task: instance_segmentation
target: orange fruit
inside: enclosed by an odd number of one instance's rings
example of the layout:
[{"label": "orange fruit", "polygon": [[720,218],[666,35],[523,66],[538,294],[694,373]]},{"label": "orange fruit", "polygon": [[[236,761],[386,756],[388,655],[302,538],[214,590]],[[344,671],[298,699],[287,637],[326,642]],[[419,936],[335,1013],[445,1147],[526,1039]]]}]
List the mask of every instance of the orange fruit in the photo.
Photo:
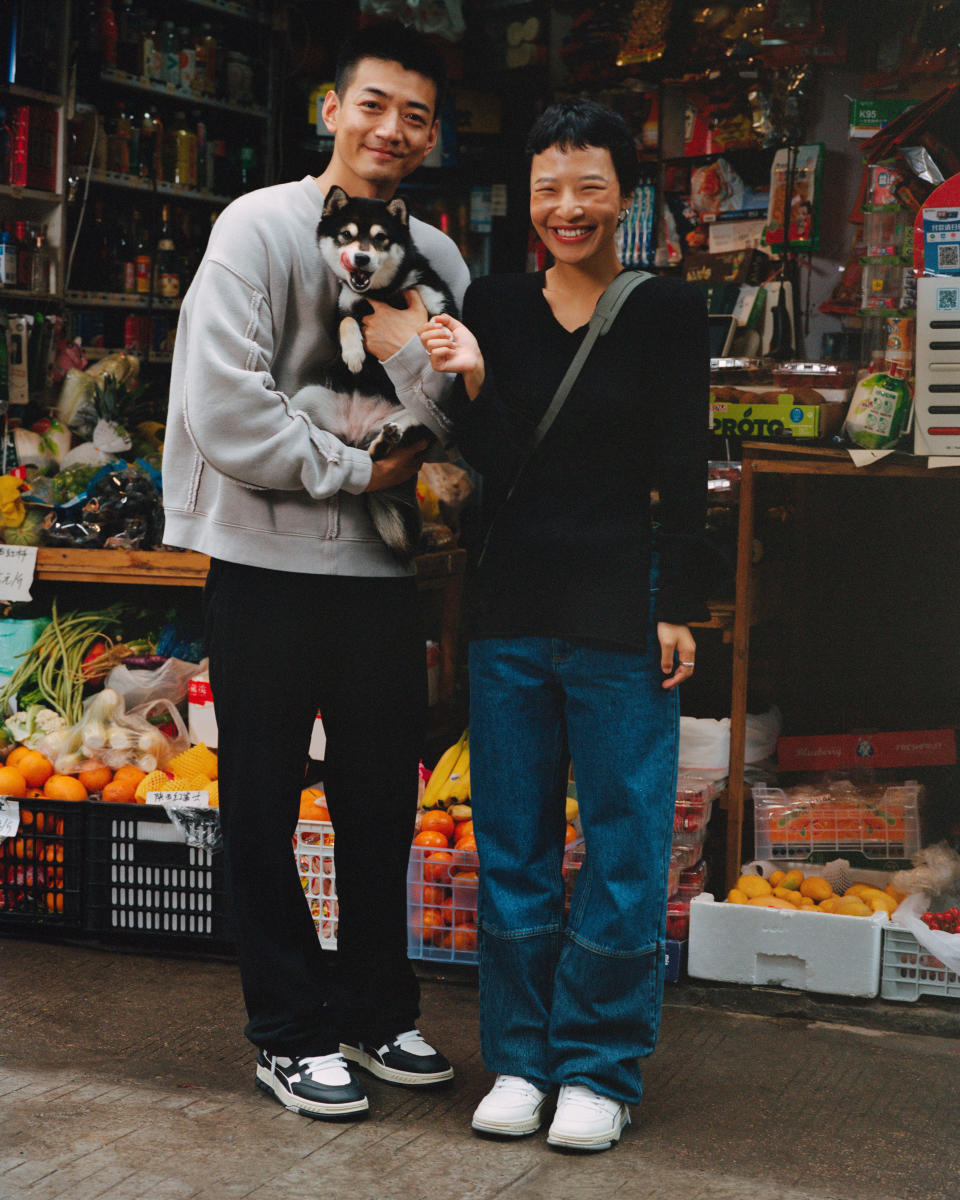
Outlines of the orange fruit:
[{"label": "orange fruit", "polygon": [[429,829],[420,832],[413,838],[413,845],[418,846],[436,848],[445,848],[449,845],[447,837],[443,834],[436,830]]},{"label": "orange fruit", "polygon": [[65,801],[81,801],[86,799],[88,795],[86,788],[76,777],[71,775],[53,774],[46,781],[43,788],[43,794],[45,798]]},{"label": "orange fruit", "polygon": [[22,773],[14,766],[3,765],[0,769],[0,795],[25,798],[27,790],[27,783]]},{"label": "orange fruit", "polygon": [[[38,788],[28,788],[26,794],[26,798],[40,798],[44,795],[42,788],[36,787]],[[21,814],[21,820],[23,820],[23,814]]]},{"label": "orange fruit", "polygon": [[131,778],[134,782],[134,789],[138,786],[142,779],[146,778],[146,773],[130,763],[118,768],[114,775],[114,779],[121,778]]},{"label": "orange fruit", "polygon": [[30,748],[24,745],[17,745],[9,753],[5,761],[5,765],[15,767],[20,759],[24,756],[31,753]]},{"label": "orange fruit", "polygon": [[29,788],[42,787],[46,781],[54,772],[54,767],[52,763],[45,755],[35,750],[30,750],[19,758],[15,768],[22,774]]},{"label": "orange fruit", "polygon": [[467,820],[456,824],[453,836],[453,840],[454,844],[466,836],[474,836],[474,826],[472,820]]},{"label": "orange fruit", "polygon": [[123,779],[114,778],[101,787],[101,798],[104,802],[115,803],[136,803],[135,795],[136,786],[129,778]]},{"label": "orange fruit", "polygon": [[411,922],[415,933],[425,940],[430,940],[433,930],[444,927],[443,917],[439,909],[433,908],[425,908],[420,912],[412,917]]},{"label": "orange fruit", "polygon": [[569,844],[574,841],[577,840],[578,836],[576,829],[571,823],[566,823],[565,844]]},{"label": "orange fruit", "polygon": [[96,766],[78,773],[78,779],[90,793],[99,792],[113,780],[113,771],[107,766]]},{"label": "orange fruit", "polygon": [[422,892],[423,904],[433,907],[437,907],[442,905],[446,896],[446,889],[435,884],[424,884]]},{"label": "orange fruit", "polygon": [[458,851],[477,851],[477,846],[476,841],[473,835],[469,834],[459,839],[455,844],[454,849]]},{"label": "orange fruit", "polygon": [[477,950],[477,933],[475,927],[471,927],[466,925],[459,925],[453,930],[452,937],[452,948],[456,950],[473,951]]},{"label": "orange fruit", "polygon": [[450,881],[450,865],[454,858],[448,851],[434,850],[426,855],[423,865],[423,876],[425,881],[433,883],[445,883]]},{"label": "orange fruit", "polygon": [[434,830],[443,834],[445,839],[449,839],[455,829],[455,823],[452,817],[445,811],[437,809],[424,812],[421,817],[420,828],[421,832]]}]

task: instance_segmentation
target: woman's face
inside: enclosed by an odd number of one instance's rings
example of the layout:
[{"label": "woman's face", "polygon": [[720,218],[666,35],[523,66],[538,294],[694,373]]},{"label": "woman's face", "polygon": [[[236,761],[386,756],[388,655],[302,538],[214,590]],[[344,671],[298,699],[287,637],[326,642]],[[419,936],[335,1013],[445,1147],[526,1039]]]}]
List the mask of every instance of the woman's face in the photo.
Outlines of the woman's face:
[{"label": "woman's face", "polygon": [[609,253],[613,245],[619,212],[629,205],[629,197],[622,196],[609,149],[592,146],[561,149],[554,144],[532,158],[530,216],[537,233],[556,261],[569,264],[583,264],[598,254]]}]

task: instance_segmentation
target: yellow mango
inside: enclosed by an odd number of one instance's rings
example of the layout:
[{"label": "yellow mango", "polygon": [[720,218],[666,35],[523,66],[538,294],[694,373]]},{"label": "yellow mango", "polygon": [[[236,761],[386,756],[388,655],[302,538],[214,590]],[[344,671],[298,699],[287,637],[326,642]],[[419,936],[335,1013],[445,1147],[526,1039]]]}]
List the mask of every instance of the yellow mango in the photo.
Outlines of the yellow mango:
[{"label": "yellow mango", "polygon": [[735,887],[750,899],[759,896],[770,895],[773,889],[768,881],[759,875],[751,874],[740,875]]},{"label": "yellow mango", "polygon": [[802,910],[809,911],[816,911],[817,907],[816,902],[811,898],[807,896],[802,896],[797,907]]},{"label": "yellow mango", "polygon": [[867,916],[871,915],[872,911],[864,901],[855,896],[845,896],[838,900],[832,911],[835,915],[862,916]]},{"label": "yellow mango", "polygon": [[826,880],[821,877],[811,875],[806,877],[802,882],[799,889],[801,895],[816,901],[828,900],[833,894],[832,886]]},{"label": "yellow mango", "polygon": [[835,906],[840,900],[842,898],[835,896],[831,896],[817,904],[818,911],[825,912],[832,912]]},{"label": "yellow mango", "polygon": [[868,885],[861,883],[853,883],[844,891],[844,897],[849,896],[860,897],[864,891],[870,890]]},{"label": "yellow mango", "polygon": [[786,873],[780,870],[774,870],[768,877],[770,883],[774,888],[780,885],[785,877]]},{"label": "yellow mango", "polygon": [[783,885],[779,885],[773,889],[773,895],[779,898],[787,900],[793,905],[797,905],[802,897],[800,893]]},{"label": "yellow mango", "polygon": [[738,904],[747,904],[748,897],[738,888],[733,888],[728,892],[727,899],[728,902]]},{"label": "yellow mango", "polygon": [[795,906],[788,901],[775,896],[771,894],[752,896],[746,903],[753,906],[767,907],[793,910]]},{"label": "yellow mango", "polygon": [[888,896],[884,894],[865,896],[864,900],[873,912],[882,911],[892,914],[898,906],[897,901]]},{"label": "yellow mango", "polygon": [[906,898],[906,894],[893,887],[893,884],[888,884],[884,890],[890,896],[897,901],[898,905]]},{"label": "yellow mango", "polygon": [[804,879],[803,872],[798,869],[791,869],[781,882],[781,886],[794,891],[799,890]]}]

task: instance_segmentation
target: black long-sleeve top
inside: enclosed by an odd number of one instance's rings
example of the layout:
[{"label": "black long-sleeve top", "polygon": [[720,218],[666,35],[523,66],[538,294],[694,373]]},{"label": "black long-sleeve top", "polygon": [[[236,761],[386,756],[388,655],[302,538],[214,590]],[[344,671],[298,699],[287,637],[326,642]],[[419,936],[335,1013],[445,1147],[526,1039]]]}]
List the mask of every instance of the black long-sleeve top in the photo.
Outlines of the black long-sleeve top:
[{"label": "black long-sleeve top", "polygon": [[652,277],[633,291],[609,332],[598,339],[560,413],[525,468],[508,505],[499,511],[533,434],[588,328],[568,331],[557,321],[543,294],[544,273],[484,277],[471,284],[464,301],[463,321],[479,340],[487,374],[481,392],[471,404],[460,381],[453,398],[460,449],[466,461],[483,475],[484,526],[495,516],[484,559],[473,585],[471,631],[474,636],[552,636],[638,650],[645,646],[650,600],[651,490],[657,488],[660,500],[656,546],[660,561],[660,584],[653,611],[657,620],[680,624],[706,619],[701,555],[707,492],[709,354],[706,305],[696,286],[668,277]]}]

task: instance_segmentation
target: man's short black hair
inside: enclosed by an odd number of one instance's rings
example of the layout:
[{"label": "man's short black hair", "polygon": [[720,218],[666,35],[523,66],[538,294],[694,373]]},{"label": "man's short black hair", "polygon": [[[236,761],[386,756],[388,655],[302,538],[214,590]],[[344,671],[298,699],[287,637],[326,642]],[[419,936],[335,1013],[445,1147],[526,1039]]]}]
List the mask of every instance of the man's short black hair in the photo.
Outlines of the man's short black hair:
[{"label": "man's short black hair", "polygon": [[389,20],[366,25],[343,40],[338,56],[335,75],[334,90],[341,99],[350,85],[357,66],[364,58],[398,63],[403,69],[418,73],[434,83],[436,90],[434,118],[438,115],[447,88],[447,74],[443,57],[436,45],[424,35],[399,21]]},{"label": "man's short black hair", "polygon": [[595,101],[579,97],[562,100],[548,107],[535,122],[528,136],[526,150],[529,159],[555,145],[562,150],[596,147],[606,148],[610,153],[618,179],[621,195],[631,195],[640,176],[634,137],[624,118],[617,113]]}]

